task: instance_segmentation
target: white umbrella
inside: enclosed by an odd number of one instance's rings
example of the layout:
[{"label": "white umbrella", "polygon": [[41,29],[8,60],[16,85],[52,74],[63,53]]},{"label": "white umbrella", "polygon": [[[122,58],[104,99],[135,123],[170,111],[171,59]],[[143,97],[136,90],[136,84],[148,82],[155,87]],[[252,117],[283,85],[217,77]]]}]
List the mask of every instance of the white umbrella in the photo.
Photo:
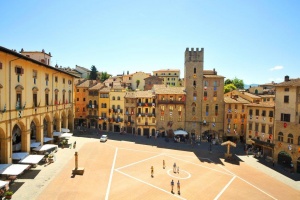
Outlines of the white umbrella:
[{"label": "white umbrella", "polygon": [[58,137],[63,138],[69,138],[74,134],[72,133],[63,133]]},{"label": "white umbrella", "polygon": [[59,136],[63,133],[60,132],[53,132],[53,136]]},{"label": "white umbrella", "polygon": [[186,131],[182,130],[176,130],[175,132],[174,130],[174,135],[188,135],[188,133]]},{"label": "white umbrella", "polygon": [[67,133],[71,131],[70,130],[66,128],[61,128],[61,132]]}]

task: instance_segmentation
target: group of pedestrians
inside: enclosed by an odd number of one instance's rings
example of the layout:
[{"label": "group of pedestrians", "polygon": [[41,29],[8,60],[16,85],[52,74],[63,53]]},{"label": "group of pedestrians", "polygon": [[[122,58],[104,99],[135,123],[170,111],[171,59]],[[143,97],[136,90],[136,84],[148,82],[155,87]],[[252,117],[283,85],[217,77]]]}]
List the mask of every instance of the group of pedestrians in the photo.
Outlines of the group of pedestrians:
[{"label": "group of pedestrians", "polygon": [[[175,162],[173,165],[173,171],[174,173],[178,173],[179,175],[179,166],[175,165],[177,164]],[[174,182],[172,178],[171,185],[171,193],[174,194]],[[180,194],[180,182],[178,179],[177,186],[177,190],[179,196]],[[154,178],[154,168],[155,167],[151,166],[151,178]],[[163,169],[165,169],[166,168],[165,161],[164,159],[163,161]]]}]

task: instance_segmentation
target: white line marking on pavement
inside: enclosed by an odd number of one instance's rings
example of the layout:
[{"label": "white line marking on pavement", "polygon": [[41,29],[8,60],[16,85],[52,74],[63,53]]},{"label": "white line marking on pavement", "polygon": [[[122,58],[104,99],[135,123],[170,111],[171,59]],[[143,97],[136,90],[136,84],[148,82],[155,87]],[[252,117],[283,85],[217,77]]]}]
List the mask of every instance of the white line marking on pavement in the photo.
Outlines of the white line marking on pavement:
[{"label": "white line marking on pavement", "polygon": [[143,161],[149,160],[162,155],[163,154],[159,154],[154,156],[153,156],[146,159],[142,160],[129,164],[122,167],[117,168],[116,170],[119,170],[130,166],[134,165],[138,163],[145,162]]},{"label": "white line marking on pavement", "polygon": [[223,193],[229,186],[236,177],[235,175],[233,178],[232,176],[232,178],[220,192],[214,199],[215,200],[219,199],[220,197]]},{"label": "white line marking on pavement", "polygon": [[237,175],[238,178],[247,183],[258,190],[265,194],[271,198],[275,200],[277,200],[277,199],[266,192],[262,190],[256,186],[242,178],[238,176]]},{"label": "white line marking on pavement", "polygon": [[228,172],[229,173],[230,173],[240,179],[253,187],[258,190],[265,194],[273,199],[277,199],[266,192],[262,190],[256,186],[249,182],[237,175],[232,172],[224,167],[219,165],[219,167]]},{"label": "white line marking on pavement", "polygon": [[[188,161],[178,158],[176,158],[172,156],[166,155],[167,156],[174,159],[180,160],[187,163],[190,163],[194,165],[198,166],[211,170],[218,172],[223,174],[232,176],[232,174],[229,174],[225,172],[215,169],[208,167],[198,164],[196,164],[192,162]],[[214,164],[216,163],[211,162]]]},{"label": "white line marking on pavement", "polygon": [[172,170],[173,173],[174,168],[173,170],[171,169],[170,168],[167,172],[168,175],[174,178],[181,179],[187,179],[191,177],[191,174],[184,170],[180,170],[181,175],[183,171],[184,172],[187,174],[187,177],[182,177],[174,176],[171,172],[170,174],[171,170]]},{"label": "white line marking on pavement", "polygon": [[123,172],[118,170],[119,169],[115,169],[116,171],[124,175],[136,180],[152,187],[162,191],[173,196],[183,200],[187,200],[186,199],[178,195],[170,193],[170,191],[167,191],[163,189],[149,183],[139,179]]},{"label": "white line marking on pavement", "polygon": [[110,176],[107,189],[106,193],[105,200],[108,200],[109,195],[110,191],[111,184],[112,180],[113,173],[115,165],[117,153],[118,152],[118,148],[117,147],[115,153],[113,163],[111,170]]}]

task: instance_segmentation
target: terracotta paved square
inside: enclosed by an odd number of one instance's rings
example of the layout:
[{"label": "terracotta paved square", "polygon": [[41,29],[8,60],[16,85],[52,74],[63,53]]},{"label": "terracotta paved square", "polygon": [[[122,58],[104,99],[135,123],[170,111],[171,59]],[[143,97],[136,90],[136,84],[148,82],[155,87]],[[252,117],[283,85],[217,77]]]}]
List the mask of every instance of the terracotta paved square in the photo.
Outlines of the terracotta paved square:
[{"label": "terracotta paved square", "polygon": [[[75,160],[73,156],[59,173],[40,194],[38,199],[99,199],[103,200],[150,199],[238,199],[299,199],[300,192],[254,168],[242,162],[238,165],[223,162],[223,165],[212,163],[209,159],[203,158],[199,159],[193,152],[173,150],[161,148],[155,146],[136,144],[132,142],[126,142],[109,140],[105,143],[100,143],[99,140],[92,140],[78,150],[79,158],[79,167],[84,167],[85,171],[83,176],[77,175],[73,178],[71,173],[74,166]],[[181,186],[181,194],[177,195],[177,188],[176,184],[179,179]],[[179,168],[179,173],[173,173],[173,167],[174,161]],[[171,193],[171,180],[174,180],[174,194]],[[151,177],[151,166],[154,166],[154,178]],[[165,160],[166,168],[163,170],[163,160]]]}]

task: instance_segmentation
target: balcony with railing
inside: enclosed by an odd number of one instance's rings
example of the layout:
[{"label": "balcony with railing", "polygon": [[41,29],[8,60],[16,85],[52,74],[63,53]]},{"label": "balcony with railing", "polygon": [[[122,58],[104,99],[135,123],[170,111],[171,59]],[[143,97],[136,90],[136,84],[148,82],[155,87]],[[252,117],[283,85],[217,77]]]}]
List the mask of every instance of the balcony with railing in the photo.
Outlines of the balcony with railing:
[{"label": "balcony with railing", "polygon": [[110,112],[117,113],[123,113],[123,109],[117,109],[119,108],[115,109],[117,108],[114,108],[110,109]]},{"label": "balcony with railing", "polygon": [[125,114],[128,115],[134,115],[134,111],[126,111]]},{"label": "balcony with railing", "polygon": [[136,117],[155,117],[156,116],[155,113],[138,113],[137,112]]},{"label": "balcony with railing", "polygon": [[158,104],[185,104],[185,101],[173,100],[158,100]]},{"label": "balcony with railing", "polygon": [[93,109],[98,109],[98,104],[87,104],[87,106],[85,107]]},{"label": "balcony with railing", "polygon": [[155,107],[155,103],[137,103],[137,106],[140,107]]}]

